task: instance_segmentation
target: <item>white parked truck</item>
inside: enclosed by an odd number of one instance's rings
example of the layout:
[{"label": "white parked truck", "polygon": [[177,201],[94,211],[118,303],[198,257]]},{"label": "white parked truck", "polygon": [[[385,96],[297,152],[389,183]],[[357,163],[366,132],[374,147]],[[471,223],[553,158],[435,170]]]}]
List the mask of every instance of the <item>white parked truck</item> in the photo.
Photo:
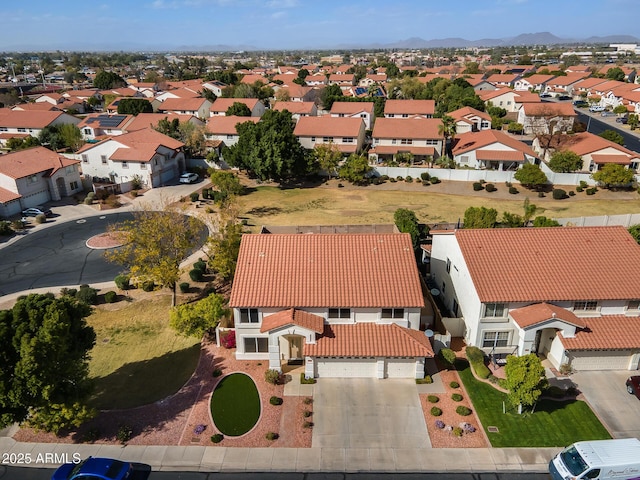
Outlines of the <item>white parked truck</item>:
[{"label": "white parked truck", "polygon": [[618,439],[576,442],[563,450],[550,461],[549,468],[552,478],[558,480],[596,479],[601,480],[640,480],[640,440],[635,438]]}]

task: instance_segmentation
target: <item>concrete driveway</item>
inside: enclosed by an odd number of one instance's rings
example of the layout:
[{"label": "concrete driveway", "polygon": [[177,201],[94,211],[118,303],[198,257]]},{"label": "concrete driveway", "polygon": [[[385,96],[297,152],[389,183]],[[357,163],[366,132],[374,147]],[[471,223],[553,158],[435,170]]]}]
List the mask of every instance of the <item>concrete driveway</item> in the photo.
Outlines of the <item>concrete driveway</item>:
[{"label": "concrete driveway", "polygon": [[416,387],[415,381],[410,379],[367,379],[363,378],[341,379],[322,378],[314,387],[313,424],[312,447],[357,448],[427,448],[431,446]]},{"label": "concrete driveway", "polygon": [[631,375],[639,375],[639,371],[632,371],[599,371],[574,373],[570,378],[584,395],[593,410],[603,422],[614,438],[640,437],[640,400],[627,392],[625,384],[627,378]]}]

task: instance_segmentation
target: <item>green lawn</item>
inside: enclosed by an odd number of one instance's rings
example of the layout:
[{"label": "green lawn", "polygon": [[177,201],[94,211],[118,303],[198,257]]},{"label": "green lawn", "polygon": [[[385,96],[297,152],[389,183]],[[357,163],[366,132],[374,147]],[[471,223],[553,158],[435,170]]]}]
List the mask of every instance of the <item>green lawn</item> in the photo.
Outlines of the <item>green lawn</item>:
[{"label": "green lawn", "polygon": [[256,385],[250,377],[241,373],[234,373],[222,379],[215,389],[211,399],[211,411],[214,424],[223,435],[234,436],[243,435],[252,429],[260,417],[260,399]]},{"label": "green lawn", "polygon": [[95,329],[97,338],[95,347],[90,352],[90,377],[94,380],[95,390],[90,402],[91,406],[101,409],[123,409],[152,403],[176,392],[186,383],[196,368],[200,352],[200,343],[198,339],[178,336],[167,324],[171,298],[168,296],[128,303],[123,300],[112,306],[121,307],[116,310],[97,309],[86,321]]},{"label": "green lawn", "polygon": [[[476,380],[473,376],[467,363],[464,363],[465,368],[461,369],[462,362],[459,362],[459,373],[480,420],[493,447],[562,447],[581,440],[610,439],[610,435],[585,402],[579,401],[558,402],[544,399],[538,403],[533,414],[528,411],[519,416],[515,409],[509,407],[506,395],[487,384]],[[498,433],[487,432],[487,426],[495,426],[499,429]],[[507,413],[503,415],[503,401],[507,407]]]}]

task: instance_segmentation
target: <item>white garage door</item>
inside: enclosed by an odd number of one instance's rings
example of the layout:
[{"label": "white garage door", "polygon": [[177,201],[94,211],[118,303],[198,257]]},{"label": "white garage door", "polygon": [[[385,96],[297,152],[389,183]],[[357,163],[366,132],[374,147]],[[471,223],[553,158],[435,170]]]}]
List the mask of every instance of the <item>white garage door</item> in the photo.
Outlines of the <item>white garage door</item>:
[{"label": "white garage door", "polygon": [[47,202],[51,200],[48,190],[44,190],[39,192],[25,196],[23,198],[23,205],[25,205],[25,208],[36,207],[42,205]]},{"label": "white garage door", "polygon": [[376,378],[376,362],[375,358],[328,358],[318,358],[316,362],[317,374],[318,378],[356,378],[360,377],[371,378]]},{"label": "white garage door", "polygon": [[578,371],[601,370],[625,370],[629,368],[632,352],[628,351],[593,351],[589,352],[568,352],[569,358],[571,359],[570,363],[573,368]]},{"label": "white garage door", "polygon": [[415,378],[415,371],[416,365],[415,359],[411,358],[391,358],[386,360],[386,377],[391,378]]}]

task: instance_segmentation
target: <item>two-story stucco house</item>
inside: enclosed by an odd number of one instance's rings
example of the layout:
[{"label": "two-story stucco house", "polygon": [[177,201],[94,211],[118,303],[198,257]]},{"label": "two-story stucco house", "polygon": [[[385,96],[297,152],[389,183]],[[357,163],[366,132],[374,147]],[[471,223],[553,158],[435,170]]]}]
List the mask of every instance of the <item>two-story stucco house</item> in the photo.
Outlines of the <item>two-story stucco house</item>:
[{"label": "two-story stucco house", "polygon": [[239,124],[246,122],[258,123],[261,119],[258,117],[226,116],[214,116],[209,119],[205,128],[205,136],[208,141],[218,141],[229,147],[235,145],[239,139],[239,135],[236,126]]},{"label": "two-story stucco house", "polygon": [[420,329],[420,311],[424,304],[412,243],[408,234],[247,234],[243,235],[229,305],[233,310],[237,346],[236,359],[267,359],[270,369],[282,371],[282,365],[291,362],[303,362],[305,377],[359,377],[382,378],[391,377],[420,378],[424,376],[425,359],[434,356],[429,340]]},{"label": "two-story stucco house", "polygon": [[201,97],[194,97],[192,98],[169,98],[164,101],[158,106],[157,111],[159,113],[171,113],[187,115],[192,115],[204,120],[210,117],[210,111],[212,104],[209,100]]},{"label": "two-story stucco house", "polygon": [[72,124],[76,125],[80,122],[79,118],[60,111],[32,110],[23,111],[19,110],[12,110],[8,108],[0,108],[0,146],[6,145],[6,141],[11,138],[24,138],[29,136],[38,137],[44,128],[48,126],[58,126],[64,124]]},{"label": "two-story stucco house", "polygon": [[362,118],[340,118],[328,116],[321,116],[317,117],[301,117],[298,121],[294,130],[294,134],[304,148],[310,150],[319,144],[324,144],[333,143],[343,154],[349,154],[362,151],[365,135],[365,126]]},{"label": "two-story stucco house", "polygon": [[385,102],[384,114],[385,118],[410,118],[418,116],[424,118],[433,118],[435,111],[435,100],[397,100],[392,99]]},{"label": "two-story stucco house", "polygon": [[467,168],[498,170],[516,170],[526,163],[536,163],[536,154],[528,145],[499,130],[486,130],[479,132],[470,132],[459,135],[455,140],[455,145],[453,149],[453,158],[457,165]]},{"label": "two-story stucco house", "polygon": [[521,355],[535,353],[546,356],[556,368],[566,364],[577,370],[638,369],[640,364],[640,247],[623,226],[608,227],[565,227],[476,229],[432,232],[431,271],[444,304],[452,317],[442,320],[454,336],[462,336],[466,344],[478,346],[494,358],[512,354]]},{"label": "two-story stucco house", "polygon": [[342,118],[344,117],[361,118],[365,121],[365,129],[370,130],[375,120],[375,110],[373,102],[343,102],[337,101],[332,104],[330,112],[330,116]]},{"label": "two-story stucco house", "polygon": [[456,134],[481,131],[491,129],[491,124],[492,120],[490,115],[468,106],[446,113],[456,121]]},{"label": "two-story stucco house", "polygon": [[19,213],[24,209],[69,196],[82,191],[82,184],[79,171],[79,161],[62,156],[44,147],[38,146],[0,156],[0,216],[8,217]]},{"label": "two-story stucco house", "polygon": [[570,103],[524,103],[518,112],[518,118],[517,122],[524,126],[524,134],[550,134],[558,132],[567,132],[572,130],[577,116],[577,114]]},{"label": "two-story stucco house", "polygon": [[252,117],[261,117],[265,111],[265,106],[263,102],[254,98],[217,98],[210,107],[210,116],[225,116],[228,109],[235,103],[243,103],[249,108]]},{"label": "two-story stucco house", "polygon": [[440,119],[417,117],[407,119],[399,118],[385,118],[377,118],[372,134],[373,147],[369,152],[369,157],[372,162],[380,162],[390,159],[394,159],[398,153],[412,153],[415,162],[434,160],[441,156],[443,151],[443,138],[438,127],[443,124]]}]

